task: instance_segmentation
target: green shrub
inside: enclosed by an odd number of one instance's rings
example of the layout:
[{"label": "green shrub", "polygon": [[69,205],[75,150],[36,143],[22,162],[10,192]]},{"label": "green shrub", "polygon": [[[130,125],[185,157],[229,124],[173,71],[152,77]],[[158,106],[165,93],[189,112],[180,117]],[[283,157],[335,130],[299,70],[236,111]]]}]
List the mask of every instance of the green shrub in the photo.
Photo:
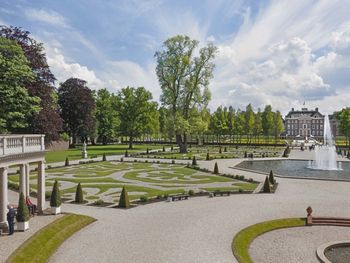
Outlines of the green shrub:
[{"label": "green shrub", "polygon": [[240,193],[244,192],[245,191],[241,188],[239,188],[238,191]]},{"label": "green shrub", "polygon": [[269,174],[269,182],[272,184],[276,183],[275,182],[274,176],[272,170],[271,170]]},{"label": "green shrub", "polygon": [[100,206],[104,205],[106,203],[101,199],[97,200],[93,203],[93,205]]},{"label": "green shrub", "polygon": [[207,152],[206,159],[208,162],[210,159],[210,157],[209,152]]},{"label": "green shrub", "polygon": [[125,186],[123,186],[119,201],[119,205],[117,206],[124,208],[129,208],[130,205],[129,200],[128,194]]},{"label": "green shrub", "polygon": [[194,190],[192,190],[192,189],[188,191],[189,196],[194,196],[195,193]]},{"label": "green shrub", "polygon": [[163,146],[163,150],[161,151],[165,152],[165,146]]},{"label": "green shrub", "polygon": [[195,166],[197,165],[197,161],[195,156],[193,156],[192,161],[192,165]]},{"label": "green shrub", "polygon": [[168,193],[164,193],[163,197],[166,198],[170,197],[169,196],[169,194]]},{"label": "green shrub", "polygon": [[244,175],[240,175],[239,178],[239,180],[244,180],[245,179]]},{"label": "green shrub", "polygon": [[128,151],[127,149],[125,152],[125,157],[128,157],[129,156]]},{"label": "green shrub", "polygon": [[146,152],[146,154],[149,154],[149,149],[147,147]]},{"label": "green shrub", "polygon": [[106,154],[107,153],[103,153],[102,161],[107,161]]},{"label": "green shrub", "polygon": [[215,162],[214,169],[214,174],[218,174],[219,172],[219,170],[217,162]]},{"label": "green shrub", "polygon": [[224,152],[227,152],[227,147],[225,145],[224,150]]},{"label": "green shrub", "polygon": [[263,188],[263,192],[266,193],[271,193],[271,189],[269,179],[267,175],[266,177]]},{"label": "green shrub", "polygon": [[58,181],[56,180],[53,186],[51,195],[50,200],[50,206],[53,207],[60,207],[61,205],[61,200],[59,188],[58,183]]},{"label": "green shrub", "polygon": [[121,157],[120,162],[123,162],[124,161],[123,157]]},{"label": "green shrub", "polygon": [[171,151],[175,150],[174,149],[172,144],[171,147]]},{"label": "green shrub", "polygon": [[80,183],[78,183],[76,190],[75,201],[76,203],[80,203],[80,204],[84,203],[84,198],[82,188]]},{"label": "green shrub", "polygon": [[171,160],[173,161],[170,163],[175,164],[175,160]]},{"label": "green shrub", "polygon": [[69,166],[70,164],[69,163],[69,159],[70,158],[66,157],[65,162],[65,166]]},{"label": "green shrub", "polygon": [[64,132],[65,133],[61,133],[60,136],[60,140],[67,141],[69,141],[70,138],[68,134]]},{"label": "green shrub", "polygon": [[29,211],[25,201],[25,198],[23,192],[20,193],[20,194],[17,211],[16,218],[18,222],[25,222],[29,220]]},{"label": "green shrub", "polygon": [[219,150],[219,154],[222,154],[222,148],[220,146]]},{"label": "green shrub", "polygon": [[143,202],[147,202],[149,200],[147,196],[144,195],[140,197],[140,201]]},{"label": "green shrub", "polygon": [[161,193],[160,195],[159,193],[156,198],[159,199],[163,198],[162,197]]}]

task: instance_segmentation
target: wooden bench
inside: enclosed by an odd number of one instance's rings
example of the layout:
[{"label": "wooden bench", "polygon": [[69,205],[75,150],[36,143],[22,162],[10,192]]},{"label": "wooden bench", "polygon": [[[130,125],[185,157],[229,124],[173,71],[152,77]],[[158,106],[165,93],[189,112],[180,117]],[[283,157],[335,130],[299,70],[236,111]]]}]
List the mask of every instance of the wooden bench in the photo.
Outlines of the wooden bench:
[{"label": "wooden bench", "polygon": [[175,196],[170,196],[172,201],[181,200],[187,200],[189,196],[190,195],[173,195]]},{"label": "wooden bench", "polygon": [[225,195],[230,196],[231,192],[229,191],[221,191],[219,192],[213,192],[213,196],[218,196],[216,195],[223,196]]}]

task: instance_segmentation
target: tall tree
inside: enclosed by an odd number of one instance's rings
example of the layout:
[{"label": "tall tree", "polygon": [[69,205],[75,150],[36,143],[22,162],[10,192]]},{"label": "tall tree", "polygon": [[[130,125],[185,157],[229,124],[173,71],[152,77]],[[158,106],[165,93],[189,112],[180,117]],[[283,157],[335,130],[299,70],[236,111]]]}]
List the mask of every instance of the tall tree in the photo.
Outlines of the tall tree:
[{"label": "tall tree", "polygon": [[220,143],[221,141],[221,136],[228,133],[228,127],[227,108],[225,107],[219,106],[216,111],[213,114],[212,113],[210,126],[212,131],[217,137],[217,142]]},{"label": "tall tree", "polygon": [[242,136],[244,133],[245,127],[244,129],[245,123],[245,113],[241,111],[238,109],[236,113],[235,126],[235,135],[236,133],[239,137],[239,140],[240,144],[242,140]]},{"label": "tall tree", "polygon": [[254,129],[254,117],[255,119],[253,108],[251,104],[248,104],[246,108],[245,115],[245,130],[248,140],[249,143],[251,143],[251,137],[253,133]]},{"label": "tall tree", "polygon": [[40,104],[41,110],[37,112],[32,116],[27,119],[29,125],[22,131],[33,133],[42,133],[46,134],[45,140],[48,141],[59,139],[59,134],[62,130],[63,122],[58,112],[57,97],[54,85],[55,78],[50,69],[47,63],[46,56],[44,50],[43,44],[38,42],[31,37],[29,32],[17,27],[0,26],[0,36],[16,41],[22,48],[34,75],[33,79],[25,81],[24,86],[27,89],[30,96],[35,96],[40,98]]},{"label": "tall tree", "polygon": [[257,113],[255,114],[254,129],[254,133],[255,137],[259,138],[258,139],[258,143],[259,143],[260,135],[261,135],[263,131],[262,122],[262,114],[260,108],[259,108]]},{"label": "tall tree", "polygon": [[230,142],[232,138],[232,134],[233,135],[235,131],[234,132],[235,122],[235,111],[231,105],[228,110],[227,118],[228,132],[230,136]]},{"label": "tall tree", "polygon": [[152,94],[143,87],[135,88],[131,87],[127,87],[122,89],[118,94],[119,101],[118,110],[119,117],[121,122],[120,125],[120,133],[125,136],[129,136],[129,149],[132,149],[133,145],[133,139],[142,135],[147,131],[148,125],[151,120],[153,112],[156,108],[154,102],[149,101],[152,99]]},{"label": "tall tree", "polygon": [[71,78],[62,83],[61,82],[58,92],[58,102],[60,106],[61,110],[61,116],[65,123],[65,129],[73,139],[73,147],[75,144],[78,136],[83,137],[88,136],[90,132],[95,130],[95,110],[96,106],[92,91],[86,86],[87,82],[83,80],[76,78]]},{"label": "tall tree", "polygon": [[192,109],[196,108],[197,112],[206,107],[210,98],[209,85],[209,81],[212,77],[214,66],[212,62],[217,49],[213,45],[209,45],[200,49],[198,57],[194,57],[194,53],[198,45],[198,41],[192,40],[187,36],[178,35],[167,40],[163,44],[163,50],[155,53],[157,61],[156,73],[162,90],[161,101],[164,106],[168,107],[170,115],[169,119],[173,124],[177,143],[182,153],[187,152],[187,137],[190,127],[189,121],[191,117]]},{"label": "tall tree", "polygon": [[268,141],[269,141],[269,137],[272,133],[273,127],[273,122],[274,122],[273,118],[273,114],[271,105],[266,105],[262,114],[262,123],[263,131],[264,135],[268,137]]},{"label": "tall tree", "polygon": [[339,127],[341,132],[345,135],[346,139],[346,145],[348,145],[350,150],[350,109],[348,106],[347,108],[343,108],[337,115],[337,117],[339,121]]},{"label": "tall tree", "polygon": [[280,112],[278,111],[277,111],[273,113],[273,133],[275,137],[275,142],[277,142],[277,140],[282,132],[284,131],[284,128],[283,119]]},{"label": "tall tree", "polygon": [[106,89],[99,89],[96,94],[96,110],[97,132],[99,137],[104,145],[106,144],[117,136],[117,132],[120,122],[116,109],[118,105],[118,97],[111,93]]},{"label": "tall tree", "polygon": [[0,115],[0,133],[11,131],[15,129],[24,128],[28,125],[27,118],[40,110],[39,104],[40,100],[38,97],[30,96],[24,87],[25,83],[29,82],[34,79],[34,75],[20,46],[15,41],[0,37]]}]

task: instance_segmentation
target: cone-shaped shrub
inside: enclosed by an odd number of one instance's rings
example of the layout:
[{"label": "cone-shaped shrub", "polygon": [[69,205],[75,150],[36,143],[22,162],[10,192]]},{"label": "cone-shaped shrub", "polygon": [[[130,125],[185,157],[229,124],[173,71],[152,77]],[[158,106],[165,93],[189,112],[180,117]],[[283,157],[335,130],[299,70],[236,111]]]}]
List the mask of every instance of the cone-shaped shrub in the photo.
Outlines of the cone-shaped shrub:
[{"label": "cone-shaped shrub", "polygon": [[192,165],[195,166],[197,165],[196,157],[194,156],[193,155],[192,161]]},{"label": "cone-shaped shrub", "polygon": [[146,154],[149,154],[149,149],[147,147],[146,152]]},{"label": "cone-shaped shrub", "polygon": [[214,174],[218,174],[219,172],[219,170],[217,162],[215,162],[214,169]]},{"label": "cone-shaped shrub", "polygon": [[247,158],[247,152],[245,150],[244,154],[244,158]]},{"label": "cone-shaped shrub", "polygon": [[219,150],[219,154],[223,153],[222,152],[222,148],[220,146]]},{"label": "cone-shaped shrub", "polygon": [[25,200],[23,192],[21,192],[20,195],[18,205],[16,218],[18,222],[25,222],[29,220],[29,211],[27,206]]},{"label": "cone-shaped shrub", "polygon": [[163,152],[165,152],[165,146],[163,146]]},{"label": "cone-shaped shrub", "polygon": [[272,185],[273,184],[275,183],[274,176],[272,171],[271,169],[269,176],[269,181]]},{"label": "cone-shaped shrub", "polygon": [[271,189],[269,179],[267,175],[266,177],[263,188],[263,192],[266,193],[271,193]]},{"label": "cone-shaped shrub", "polygon": [[103,153],[102,161],[107,161],[106,155],[107,154]]},{"label": "cone-shaped shrub", "polygon": [[207,152],[206,159],[206,160],[210,160],[209,152]]},{"label": "cone-shaped shrub", "polygon": [[76,189],[75,202],[78,203],[84,203],[84,200],[82,188],[80,183],[78,183],[78,185]]},{"label": "cone-shaped shrub", "polygon": [[69,166],[69,161],[68,157],[66,157],[65,164],[65,166]]},{"label": "cone-shaped shrub", "polygon": [[130,156],[128,155],[128,151],[126,149],[125,153],[125,157],[126,157]]},{"label": "cone-shaped shrub", "polygon": [[120,196],[119,203],[119,205],[117,206],[124,208],[129,208],[130,204],[129,203],[129,199],[128,194],[124,185]]},{"label": "cone-shaped shrub", "polygon": [[61,200],[60,193],[58,185],[58,181],[56,180],[53,187],[50,200],[50,206],[53,207],[60,207],[61,205]]},{"label": "cone-shaped shrub", "polygon": [[225,145],[224,150],[224,152],[227,152],[227,147]]}]

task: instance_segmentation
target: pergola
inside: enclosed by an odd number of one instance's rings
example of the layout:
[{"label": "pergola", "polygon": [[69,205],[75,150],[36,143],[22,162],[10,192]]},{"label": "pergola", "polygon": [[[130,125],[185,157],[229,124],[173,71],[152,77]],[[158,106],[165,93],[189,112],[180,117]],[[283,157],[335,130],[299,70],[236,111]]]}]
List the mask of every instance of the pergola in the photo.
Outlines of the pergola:
[{"label": "pergola", "polygon": [[37,207],[39,212],[42,212],[45,208],[45,152],[44,135],[0,135],[0,229],[7,229],[7,222],[8,188],[8,178],[9,170],[16,171],[18,165],[19,167],[20,176],[19,181],[19,191],[23,192],[24,196],[29,196],[30,192],[30,166],[37,165],[38,178],[37,181]]}]

